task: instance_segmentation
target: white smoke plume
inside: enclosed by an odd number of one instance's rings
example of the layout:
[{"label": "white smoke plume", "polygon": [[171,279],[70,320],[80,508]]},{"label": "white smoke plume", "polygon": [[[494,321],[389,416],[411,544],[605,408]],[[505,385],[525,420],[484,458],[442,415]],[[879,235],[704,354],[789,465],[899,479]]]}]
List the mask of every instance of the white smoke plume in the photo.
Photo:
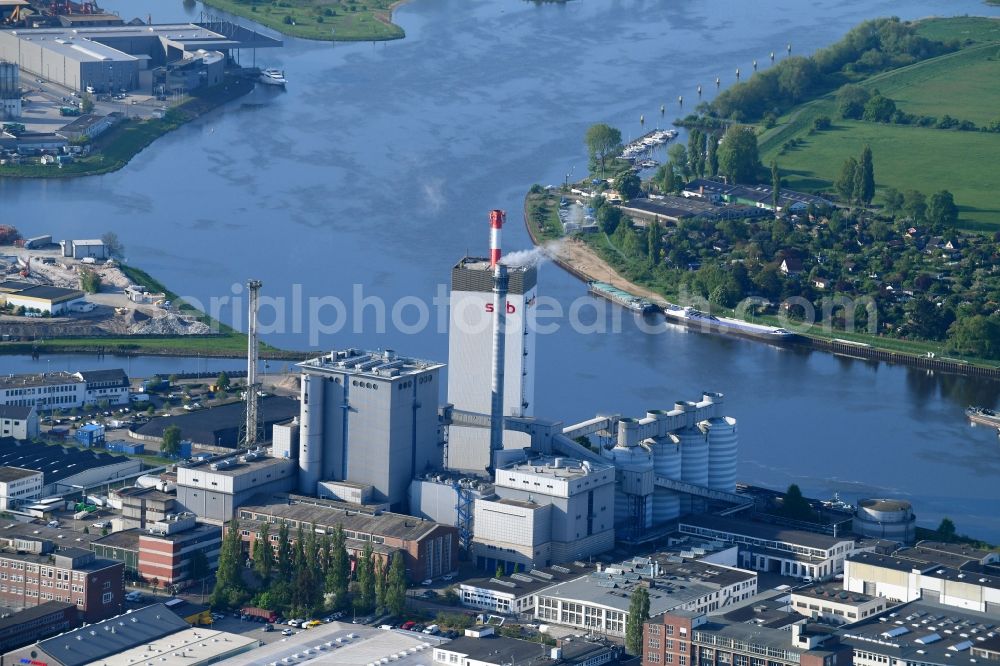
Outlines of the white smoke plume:
[{"label": "white smoke plume", "polygon": [[528,250],[522,250],[513,252],[502,256],[501,263],[509,267],[536,267],[553,258],[558,252],[559,245],[564,241],[561,240],[555,240]]}]

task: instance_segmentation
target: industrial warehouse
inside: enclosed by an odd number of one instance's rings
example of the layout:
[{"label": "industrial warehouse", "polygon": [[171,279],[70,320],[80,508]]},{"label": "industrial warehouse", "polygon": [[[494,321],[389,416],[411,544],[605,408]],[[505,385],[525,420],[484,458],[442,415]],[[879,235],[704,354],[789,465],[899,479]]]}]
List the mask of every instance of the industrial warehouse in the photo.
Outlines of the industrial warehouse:
[{"label": "industrial warehouse", "polygon": [[280,41],[230,23],[206,24],[173,24],[151,25],[140,23],[138,25],[84,26],[7,30],[0,31],[0,59],[16,64],[25,72],[79,92],[115,93],[140,89],[152,91],[156,69],[162,74],[169,70],[198,66],[192,82],[209,86],[222,83],[227,57],[236,50],[275,47],[282,45]]}]

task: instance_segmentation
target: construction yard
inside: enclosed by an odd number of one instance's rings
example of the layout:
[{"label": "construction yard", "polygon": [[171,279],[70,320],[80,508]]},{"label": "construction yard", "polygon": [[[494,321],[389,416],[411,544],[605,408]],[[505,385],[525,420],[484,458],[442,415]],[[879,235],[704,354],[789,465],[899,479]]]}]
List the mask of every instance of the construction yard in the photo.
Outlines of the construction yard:
[{"label": "construction yard", "polygon": [[210,327],[190,314],[180,314],[163,293],[154,293],[130,280],[115,261],[90,261],[64,257],[58,245],[31,250],[7,245],[0,250],[0,274],[2,280],[24,282],[67,289],[82,289],[82,276],[90,270],[100,279],[99,291],[85,294],[86,304],[71,313],[55,316],[0,314],[0,333],[5,341],[56,337],[140,335],[203,335],[211,332]]}]

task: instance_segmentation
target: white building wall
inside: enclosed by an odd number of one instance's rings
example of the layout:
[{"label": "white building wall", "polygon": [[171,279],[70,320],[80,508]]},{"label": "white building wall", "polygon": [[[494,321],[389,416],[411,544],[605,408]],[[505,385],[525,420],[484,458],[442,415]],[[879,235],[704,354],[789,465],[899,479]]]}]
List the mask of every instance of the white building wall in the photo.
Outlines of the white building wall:
[{"label": "white building wall", "polygon": [[[486,308],[492,308],[492,292],[451,291],[450,303],[448,401],[460,410],[489,414],[491,407],[492,343],[493,315]],[[534,412],[534,365],[535,347],[534,328],[528,326],[528,319],[525,315],[535,300],[537,289],[533,287],[524,294],[509,294],[507,300],[504,372],[504,416],[531,416]],[[464,470],[483,470],[489,465],[489,429],[452,427],[449,431],[448,468]],[[523,433],[505,432],[504,448],[523,448],[530,444],[530,437]]]},{"label": "white building wall", "polygon": [[6,510],[15,508],[25,502],[39,497],[43,486],[43,475],[41,471],[30,476],[9,482],[0,482],[0,510]]}]

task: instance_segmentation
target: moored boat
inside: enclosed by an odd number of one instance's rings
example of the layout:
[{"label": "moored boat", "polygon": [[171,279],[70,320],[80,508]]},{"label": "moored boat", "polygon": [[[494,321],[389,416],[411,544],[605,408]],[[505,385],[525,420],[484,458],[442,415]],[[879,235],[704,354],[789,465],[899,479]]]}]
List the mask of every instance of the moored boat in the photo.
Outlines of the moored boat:
[{"label": "moored boat", "polygon": [[613,302],[634,312],[642,314],[648,314],[656,311],[657,307],[652,302],[624,291],[607,283],[596,281],[591,281],[587,283],[589,292]]},{"label": "moored boat", "polygon": [[668,323],[681,324],[693,329],[702,331],[736,335],[778,344],[790,343],[799,337],[796,333],[777,327],[747,322],[737,319],[717,316],[705,313],[691,307],[684,307],[677,305],[671,305],[663,310]]},{"label": "moored boat", "polygon": [[966,409],[966,416],[972,423],[994,427],[1000,429],[1000,414],[991,409],[980,407],[971,406]]},{"label": "moored boat", "polygon": [[269,68],[261,71],[259,78],[260,82],[268,85],[281,86],[286,86],[286,79],[283,71],[275,68]]}]

